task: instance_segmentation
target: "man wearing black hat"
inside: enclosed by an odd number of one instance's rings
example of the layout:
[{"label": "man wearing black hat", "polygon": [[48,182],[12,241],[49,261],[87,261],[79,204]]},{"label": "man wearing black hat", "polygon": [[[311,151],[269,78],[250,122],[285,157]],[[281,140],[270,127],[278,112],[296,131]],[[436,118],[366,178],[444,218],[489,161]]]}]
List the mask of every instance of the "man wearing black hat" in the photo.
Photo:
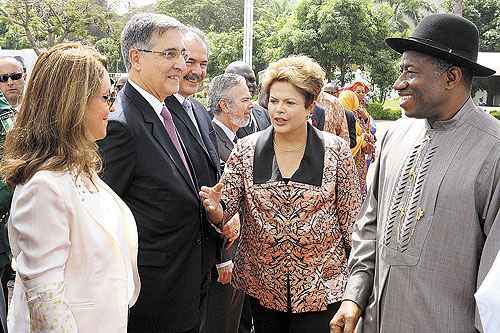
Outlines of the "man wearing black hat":
[{"label": "man wearing black hat", "polygon": [[331,322],[331,332],[352,332],[358,323],[358,330],[365,333],[436,332],[468,333],[482,331],[481,323],[476,308],[474,293],[483,280],[500,248],[500,122],[475,106],[470,97],[472,76],[485,77],[492,75],[494,71],[477,64],[479,37],[475,25],[459,16],[439,14],[426,17],[418,26],[410,39],[390,38],[385,42],[402,55],[400,76],[393,86],[400,94],[400,104],[409,118],[399,120],[382,139],[381,153],[372,173],[368,195],[359,218],[353,229],[353,243],[349,266],[350,274],[341,307]]}]

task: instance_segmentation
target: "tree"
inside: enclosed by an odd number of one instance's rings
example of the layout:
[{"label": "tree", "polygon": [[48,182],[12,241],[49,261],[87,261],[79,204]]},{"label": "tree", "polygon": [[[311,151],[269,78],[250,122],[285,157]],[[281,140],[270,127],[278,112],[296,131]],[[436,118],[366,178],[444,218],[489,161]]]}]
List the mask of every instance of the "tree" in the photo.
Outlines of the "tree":
[{"label": "tree", "polygon": [[399,75],[398,64],[399,54],[389,48],[385,44],[385,38],[396,32],[391,31],[390,22],[390,18],[392,14],[392,9],[388,6],[380,6],[372,11],[371,19],[372,23],[371,40],[369,46],[373,53],[366,59],[366,68],[370,75],[370,81],[379,93],[374,98],[382,104],[385,100],[388,92],[392,89],[392,85]]},{"label": "tree", "polygon": [[235,31],[216,33],[218,32],[209,32],[208,35],[210,49],[208,71],[208,76],[211,77],[224,73],[225,69],[229,63],[233,62],[233,61],[242,59],[243,29],[240,29]]},{"label": "tree", "polygon": [[112,14],[92,0],[69,0],[65,1],[53,0],[4,0],[0,9],[0,20],[10,27],[18,26],[20,29],[22,36],[26,38],[30,46],[39,54],[43,48],[47,48],[68,40],[80,40],[93,42],[95,39],[89,31],[102,35],[108,32],[108,22]]},{"label": "tree", "polygon": [[393,16],[389,19],[393,30],[398,32],[402,35],[407,35],[411,27],[415,27],[426,15],[436,12],[436,8],[430,1],[424,0],[378,0],[378,2],[389,4],[393,11]]},{"label": "tree", "polygon": [[[281,45],[281,56],[286,56],[290,54],[305,54],[317,60],[325,70],[328,78],[332,79],[338,74],[338,78],[341,84],[345,84],[354,68],[366,66],[369,60],[378,49],[385,48],[382,41],[388,34],[389,28],[387,21],[390,15],[387,7],[383,7],[386,13],[382,19],[375,19],[375,8],[369,0],[303,0],[298,5],[293,14],[279,32],[273,36],[269,42],[275,45]],[[380,24],[386,25],[381,29]]]},{"label": "tree", "polygon": [[[481,51],[498,52],[500,51],[500,1],[496,0],[463,0],[463,17],[473,22],[478,28],[480,35],[480,47]],[[444,5],[448,11],[452,11],[456,0],[447,0]]]},{"label": "tree", "polygon": [[156,7],[156,12],[174,17],[186,25],[193,25],[206,32],[232,32],[243,27],[243,16],[244,0],[201,0],[197,1],[187,0],[159,0]]}]

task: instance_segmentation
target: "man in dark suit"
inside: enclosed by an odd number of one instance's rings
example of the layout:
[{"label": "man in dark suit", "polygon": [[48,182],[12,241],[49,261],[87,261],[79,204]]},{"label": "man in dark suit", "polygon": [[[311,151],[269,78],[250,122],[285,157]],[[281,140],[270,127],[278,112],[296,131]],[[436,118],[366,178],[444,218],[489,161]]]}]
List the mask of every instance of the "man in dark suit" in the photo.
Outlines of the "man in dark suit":
[{"label": "man in dark suit", "polygon": [[[252,114],[248,124],[245,126],[239,129],[237,134],[238,138],[241,138],[258,131],[264,130],[266,128],[271,125],[270,119],[267,110],[259,104],[255,104],[252,110]],[[229,64],[226,68],[225,73],[232,73],[240,75],[244,77],[246,81],[247,86],[251,95],[254,97],[257,91],[256,79],[255,74],[252,68],[247,64],[241,61],[237,61]]]},{"label": "man in dark suit", "polygon": [[125,26],[121,37],[122,55],[128,68],[129,80],[117,96],[116,109],[109,117],[107,137],[99,143],[104,163],[103,179],[128,205],[136,218],[139,240],[138,265],[141,282],[141,292],[136,305],[129,310],[128,333],[171,332],[198,332],[201,318],[200,296],[207,279],[206,231],[209,227],[198,194],[198,180],[193,164],[173,119],[172,111],[163,105],[165,98],[177,92],[180,80],[186,70],[187,53],[183,42],[185,27],[174,18],[156,14],[140,14],[132,17]]},{"label": "man in dark suit", "polygon": [[[236,74],[223,74],[214,78],[210,83],[208,95],[210,109],[214,111],[214,118],[212,122],[217,138],[217,148],[222,163],[226,162],[237,140],[236,131],[248,122],[253,105],[250,94],[243,77]],[[219,265],[218,270],[229,270],[229,279],[218,282],[214,281],[210,284],[209,311],[207,333],[234,333],[238,331],[244,298],[243,293],[231,287],[229,283],[233,265],[231,261],[238,245],[233,243],[224,253],[224,266]],[[235,216],[232,221],[239,221],[239,217]]]},{"label": "man in dark suit", "polygon": [[[186,62],[187,70],[181,80],[178,93],[166,98],[165,105],[171,110],[174,122],[186,148],[198,181],[198,190],[203,186],[214,186],[220,178],[220,165],[216,145],[217,147],[216,135],[211,123],[211,119],[204,106],[192,97],[198,90],[200,85],[206,76],[208,57],[208,42],[203,32],[196,28],[192,27],[185,33],[184,42],[186,49],[189,53],[189,58]],[[204,253],[206,265],[202,273],[209,275],[212,282],[207,279],[207,284],[202,293],[202,306],[205,310],[202,314],[200,332],[208,332],[206,313],[209,302],[208,290],[211,283],[217,283],[217,279],[221,280],[216,269],[216,264],[221,264],[222,237],[214,227],[208,227],[204,233]],[[207,227],[208,222],[202,224]]]}]

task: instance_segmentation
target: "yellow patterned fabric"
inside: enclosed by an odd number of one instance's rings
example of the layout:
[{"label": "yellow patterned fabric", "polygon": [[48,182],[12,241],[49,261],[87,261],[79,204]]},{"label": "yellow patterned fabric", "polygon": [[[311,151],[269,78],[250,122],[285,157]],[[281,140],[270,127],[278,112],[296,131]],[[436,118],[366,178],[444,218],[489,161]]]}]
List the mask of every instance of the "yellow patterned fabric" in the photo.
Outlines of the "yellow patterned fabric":
[{"label": "yellow patterned fabric", "polygon": [[354,92],[350,91],[351,90],[347,90],[341,92],[338,97],[340,102],[343,107],[352,112],[355,112],[359,107],[359,100]]}]

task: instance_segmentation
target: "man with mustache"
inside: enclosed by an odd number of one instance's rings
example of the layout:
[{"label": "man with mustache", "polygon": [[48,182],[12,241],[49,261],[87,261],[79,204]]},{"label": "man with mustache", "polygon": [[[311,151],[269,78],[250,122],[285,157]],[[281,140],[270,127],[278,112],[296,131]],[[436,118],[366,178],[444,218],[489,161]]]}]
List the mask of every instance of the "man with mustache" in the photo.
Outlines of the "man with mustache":
[{"label": "man with mustache", "polygon": [[[448,14],[438,14],[425,17],[409,38],[386,38],[387,45],[402,55],[399,77],[393,85],[400,95],[400,104],[408,118],[400,119],[381,140],[381,152],[370,174],[368,194],[353,230],[351,255],[348,268],[350,274],[341,306],[330,324],[332,333],[352,333],[356,326],[364,333],[437,332],[470,333],[483,331],[474,294],[489,270],[500,248],[500,122],[477,107],[471,99],[472,77],[489,77],[496,72],[477,63],[479,34],[475,25],[462,17]],[[363,320],[358,324],[361,314]]]},{"label": "man with mustache", "polygon": [[[184,44],[190,56],[186,62],[187,68],[180,81],[179,92],[165,99],[165,104],[172,113],[173,119],[179,134],[185,146],[194,169],[194,174],[197,180],[198,190],[203,186],[214,186],[220,178],[220,161],[217,149],[216,135],[209,115],[204,106],[192,97],[198,92],[201,84],[206,77],[208,60],[208,42],[203,32],[194,27],[190,27],[184,35]],[[205,273],[209,276],[202,291],[202,305],[203,309],[200,328],[200,332],[208,332],[208,327],[207,308],[212,301],[208,299],[208,292],[211,284],[217,283],[217,280],[226,282],[227,274],[218,274],[216,264],[220,266],[222,259],[223,236],[214,228],[205,228],[204,233],[204,241],[206,245],[203,255],[207,258],[206,262],[210,265]]]}]

